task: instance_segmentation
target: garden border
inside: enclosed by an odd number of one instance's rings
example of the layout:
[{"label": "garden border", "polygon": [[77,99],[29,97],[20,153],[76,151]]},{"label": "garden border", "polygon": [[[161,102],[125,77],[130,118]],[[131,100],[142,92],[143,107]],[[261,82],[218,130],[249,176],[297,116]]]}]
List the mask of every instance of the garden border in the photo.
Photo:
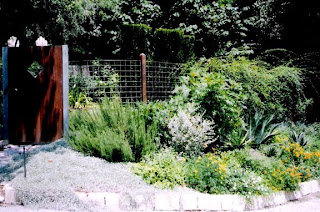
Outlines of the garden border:
[{"label": "garden border", "polygon": [[[76,194],[82,201],[94,203],[107,209],[110,211],[119,211],[123,210],[128,211],[173,211],[196,210],[240,211],[261,209],[267,207],[275,206],[299,199],[306,195],[320,191],[320,179],[301,183],[300,184],[300,190],[289,192],[282,191],[263,196],[255,196],[248,200],[241,196],[237,195],[214,195],[206,194],[182,188],[173,191],[169,190],[165,190],[157,192],[145,193],[137,191],[131,193],[125,192],[120,193],[102,192],[94,192],[90,193],[80,192],[76,192]],[[9,184],[4,185],[4,204],[19,204],[19,201],[16,197],[14,188]]]}]

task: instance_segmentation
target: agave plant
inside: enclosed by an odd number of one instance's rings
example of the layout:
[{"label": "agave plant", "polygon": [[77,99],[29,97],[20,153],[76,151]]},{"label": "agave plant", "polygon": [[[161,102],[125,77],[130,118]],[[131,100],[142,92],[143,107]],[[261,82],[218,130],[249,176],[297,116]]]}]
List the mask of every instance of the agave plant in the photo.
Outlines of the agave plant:
[{"label": "agave plant", "polygon": [[279,125],[280,124],[272,124],[272,122],[274,115],[268,116],[264,116],[263,113],[256,112],[255,114],[250,120],[248,131],[248,135],[251,141],[252,139],[253,143],[253,147],[257,148],[258,147],[262,144],[263,144],[267,143],[270,139],[277,135],[276,130]]},{"label": "agave plant", "polygon": [[262,147],[262,152],[268,157],[275,157],[279,155],[280,153],[280,149],[278,144],[270,144],[268,145],[264,145],[263,149]]},{"label": "agave plant", "polygon": [[247,146],[248,145],[250,145],[252,140],[250,139],[248,135],[248,131],[246,131],[242,129],[235,129],[227,136],[227,140],[224,143],[224,148],[233,150],[234,149],[241,149]]},{"label": "agave plant", "polygon": [[301,146],[306,146],[309,142],[310,138],[309,140],[309,137],[306,136],[305,133],[299,133],[299,134],[294,131],[292,131],[290,136],[289,138],[291,142],[295,142],[299,144]]}]

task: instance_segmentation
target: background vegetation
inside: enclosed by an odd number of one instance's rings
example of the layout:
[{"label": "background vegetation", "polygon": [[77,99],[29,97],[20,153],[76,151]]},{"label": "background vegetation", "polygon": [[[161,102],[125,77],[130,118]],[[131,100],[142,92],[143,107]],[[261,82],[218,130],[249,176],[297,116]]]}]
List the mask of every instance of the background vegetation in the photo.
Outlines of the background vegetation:
[{"label": "background vegetation", "polygon": [[[143,50],[148,58],[174,62],[183,62],[193,58],[197,59],[203,57],[209,58],[214,56],[229,55],[245,55],[251,58],[258,57],[272,64],[276,63],[301,67],[307,75],[304,91],[306,96],[313,99],[313,104],[308,107],[307,119],[309,122],[318,121],[320,117],[316,111],[320,105],[319,88],[320,81],[318,75],[320,67],[319,53],[320,45],[318,27],[320,20],[319,14],[320,4],[316,1],[305,3],[293,0],[268,1],[260,0],[218,0],[214,1],[186,0],[173,1],[163,0],[131,0],[127,1],[119,0],[60,0],[51,0],[43,2],[36,0],[28,0],[23,2],[14,0],[0,2],[0,21],[2,28],[0,39],[1,46],[5,45],[8,38],[13,35],[19,38],[21,45],[32,45],[40,34],[48,39],[50,44],[68,44],[70,51],[70,59],[116,58],[127,59],[132,58],[136,59]],[[174,30],[180,30],[186,38],[180,43],[170,37],[166,40],[163,35],[160,42],[157,33],[159,28]],[[178,52],[164,53],[162,46],[168,50],[174,45]],[[140,40],[136,37],[143,32],[146,36]],[[128,25],[137,27],[129,30]],[[144,29],[136,28],[145,25]],[[269,49],[277,49],[277,51],[269,51]],[[131,36],[130,42],[126,38]]]}]

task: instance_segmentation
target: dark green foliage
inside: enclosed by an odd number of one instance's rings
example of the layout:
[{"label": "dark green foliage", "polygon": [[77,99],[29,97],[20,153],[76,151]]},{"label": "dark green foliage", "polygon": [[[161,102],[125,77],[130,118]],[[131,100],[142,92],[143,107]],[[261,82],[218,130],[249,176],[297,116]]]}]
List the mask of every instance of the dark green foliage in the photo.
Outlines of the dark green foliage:
[{"label": "dark green foliage", "polygon": [[121,25],[120,28],[120,54],[121,58],[130,59],[138,59],[138,58],[141,52],[147,55],[149,60],[151,56],[152,58],[152,51],[150,43],[152,35],[152,28],[146,25],[140,24],[130,24],[126,25]]},{"label": "dark green foliage", "polygon": [[75,149],[86,154],[103,158],[109,161],[139,161],[141,157],[156,149],[156,139],[158,132],[157,121],[146,115],[145,106],[140,104],[136,109],[129,104],[123,105],[119,100],[111,100],[105,99],[97,108],[93,108],[85,111],[73,111],[70,117],[70,129],[69,144]]},{"label": "dark green foliage", "polygon": [[218,135],[223,137],[229,134],[234,128],[242,127],[243,123],[241,116],[245,99],[242,89],[241,84],[238,83],[231,79],[226,78],[222,72],[210,71],[206,65],[207,60],[204,60],[185,68],[185,76],[181,77],[179,85],[175,89],[175,95],[171,101],[174,105],[183,105],[189,102],[195,103],[199,108],[197,112],[204,114],[204,118],[209,119],[213,119],[215,124]]},{"label": "dark green foliage", "polygon": [[214,71],[222,73],[227,79],[231,79],[242,85],[242,91],[246,97],[246,101],[244,101],[245,110],[244,117],[248,120],[250,116],[254,116],[256,110],[264,111],[267,116],[273,114],[276,122],[281,122],[285,120],[304,120],[306,113],[307,106],[311,104],[311,100],[305,97],[303,90],[303,83],[305,79],[302,70],[282,65],[274,67],[261,61],[249,60],[243,57],[237,58],[228,57],[223,59],[219,58],[213,58],[207,61],[207,65],[208,69]]},{"label": "dark green foliage", "polygon": [[160,61],[178,62],[179,63],[186,62],[189,60],[193,59],[194,55],[194,43],[195,37],[193,36],[184,35],[183,31],[175,29],[166,29],[160,28],[155,30],[154,37],[154,47],[155,51],[154,55],[154,59]]}]

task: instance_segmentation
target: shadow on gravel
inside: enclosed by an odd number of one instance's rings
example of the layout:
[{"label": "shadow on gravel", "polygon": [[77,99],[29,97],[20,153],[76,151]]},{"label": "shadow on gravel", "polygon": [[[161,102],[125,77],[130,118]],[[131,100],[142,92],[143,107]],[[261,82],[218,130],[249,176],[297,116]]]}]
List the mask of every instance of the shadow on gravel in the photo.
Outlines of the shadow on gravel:
[{"label": "shadow on gravel", "polygon": [[[21,169],[18,173],[17,170],[23,166],[24,158],[22,152],[18,150],[14,150],[9,148],[9,149],[5,150],[12,158],[12,159],[8,164],[4,164],[4,165],[0,164],[0,183],[4,181],[8,181],[12,180],[15,176],[21,172],[24,172]],[[49,144],[39,145],[36,148],[26,151],[26,163],[28,163],[30,157],[35,155],[41,152],[54,152],[57,148],[62,147],[68,148],[69,147],[67,143],[63,140],[59,140],[57,141]],[[20,148],[22,149],[22,145]]]}]

